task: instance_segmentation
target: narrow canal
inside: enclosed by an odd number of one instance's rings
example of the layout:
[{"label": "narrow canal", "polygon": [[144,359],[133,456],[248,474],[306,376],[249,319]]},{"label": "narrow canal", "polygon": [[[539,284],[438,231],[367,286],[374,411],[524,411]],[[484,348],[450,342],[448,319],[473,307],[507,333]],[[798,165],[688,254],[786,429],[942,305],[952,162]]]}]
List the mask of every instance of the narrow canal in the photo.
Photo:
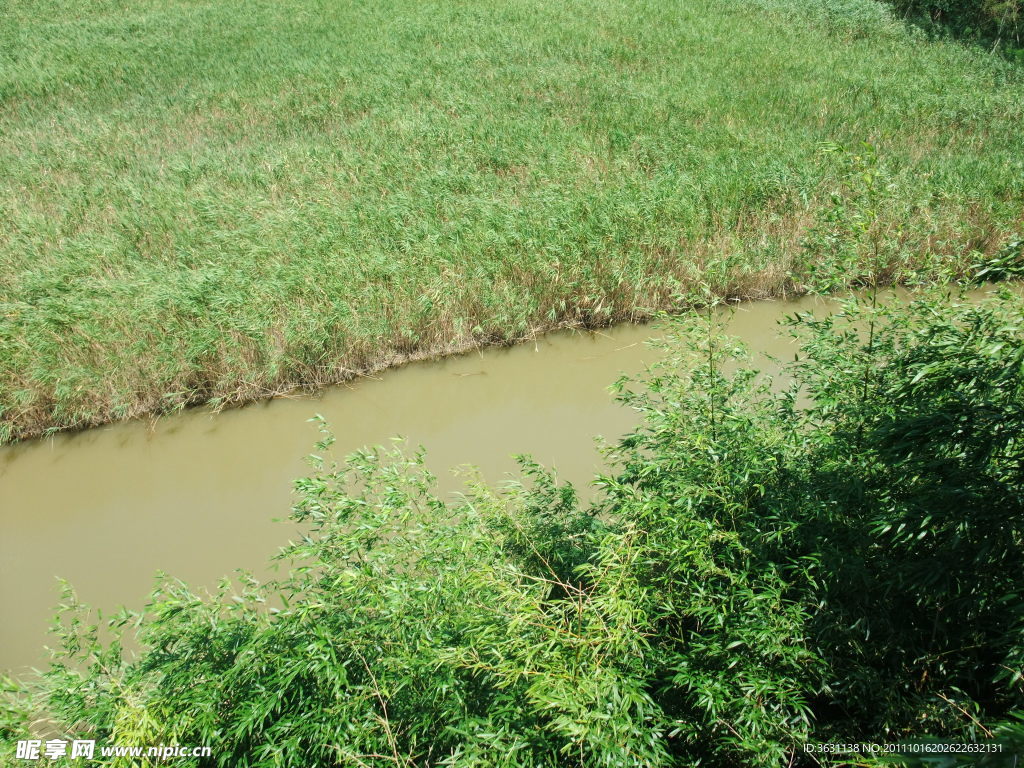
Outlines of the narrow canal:
[{"label": "narrow canal", "polygon": [[[634,424],[636,414],[615,403],[607,388],[622,373],[636,374],[658,354],[645,343],[657,328],[626,325],[594,333],[560,332],[511,348],[495,348],[437,361],[412,364],[307,397],[277,399],[217,414],[198,409],[151,423],[134,421],[0,449],[0,668],[18,673],[43,663],[48,624],[59,597],[57,577],[71,581],[82,601],[108,611],[122,605],[140,607],[159,569],[197,586],[211,586],[238,567],[261,573],[268,558],[295,533],[290,522],[274,522],[288,516],[293,480],[308,470],[303,461],[319,434],[307,420],[315,413],[324,414],[336,434],[338,455],[400,435],[427,448],[429,465],[439,476],[443,491],[457,490],[461,482],[449,471],[458,464],[475,464],[492,483],[515,468],[511,455],[526,452],[573,482],[584,486],[601,466],[594,436],[616,439]],[[730,330],[756,351],[787,357],[794,350],[775,322],[801,308],[828,306],[827,302],[801,301],[740,304],[731,317]]]}]

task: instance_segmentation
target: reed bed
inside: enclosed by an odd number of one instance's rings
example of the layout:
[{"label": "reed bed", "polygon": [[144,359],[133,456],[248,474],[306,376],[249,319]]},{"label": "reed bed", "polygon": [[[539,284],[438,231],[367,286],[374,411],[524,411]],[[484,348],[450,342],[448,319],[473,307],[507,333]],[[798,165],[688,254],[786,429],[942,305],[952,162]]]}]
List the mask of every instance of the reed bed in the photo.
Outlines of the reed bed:
[{"label": "reed bed", "polygon": [[[928,41],[867,0],[826,3],[808,19],[800,2],[533,0],[368,3],[357,0],[9,0],[0,11],[0,443],[208,402],[225,405],[332,383],[405,360],[520,339],[548,329],[637,320],[708,294],[753,299],[822,287],[809,278],[833,230],[843,235],[845,200],[859,195],[847,152],[821,152],[824,145],[875,145],[879,184],[875,239],[884,238],[898,266],[891,278],[913,282],[957,277],[982,255],[996,255],[1024,229],[1024,83],[1016,66],[952,42]],[[842,269],[843,282],[856,284],[864,270],[855,255]]]}]

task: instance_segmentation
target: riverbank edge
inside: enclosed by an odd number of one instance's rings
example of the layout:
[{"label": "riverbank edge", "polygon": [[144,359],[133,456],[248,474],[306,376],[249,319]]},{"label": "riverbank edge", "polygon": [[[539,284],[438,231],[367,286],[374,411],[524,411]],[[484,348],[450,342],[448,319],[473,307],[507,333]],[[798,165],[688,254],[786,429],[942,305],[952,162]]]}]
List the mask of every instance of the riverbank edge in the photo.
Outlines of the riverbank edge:
[{"label": "riverbank edge", "polygon": [[[340,360],[338,364],[339,375],[316,381],[294,381],[272,390],[243,389],[230,393],[199,392],[169,404],[165,395],[160,395],[143,402],[123,415],[115,416],[109,408],[80,423],[62,425],[40,424],[12,430],[12,437],[5,442],[0,441],[0,449],[64,434],[72,435],[108,425],[148,419],[152,422],[192,409],[209,408],[212,414],[278,398],[297,396],[314,396],[327,389],[413,363],[435,361],[489,348],[514,346],[534,340],[548,334],[564,331],[596,331],[625,323],[646,324],[662,314],[677,315],[707,306],[710,301],[723,301],[736,304],[760,301],[786,301],[813,295],[836,297],[846,291],[866,286],[851,284],[825,294],[789,285],[775,286],[771,289],[745,293],[727,290],[715,293],[706,300],[677,295],[671,300],[653,308],[633,307],[613,312],[603,317],[569,318],[533,326],[528,333],[505,337],[460,338],[408,352],[385,348],[370,364],[347,369]],[[962,274],[958,279],[927,282],[900,280],[878,282],[878,288],[902,287],[912,289],[940,288],[967,289],[971,284]]]}]

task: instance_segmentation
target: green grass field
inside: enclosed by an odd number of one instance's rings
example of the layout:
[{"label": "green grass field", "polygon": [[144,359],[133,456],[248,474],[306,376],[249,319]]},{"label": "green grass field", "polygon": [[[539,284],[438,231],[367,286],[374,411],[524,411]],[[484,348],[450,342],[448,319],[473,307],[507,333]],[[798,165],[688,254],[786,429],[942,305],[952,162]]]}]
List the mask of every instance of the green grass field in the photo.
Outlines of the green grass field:
[{"label": "green grass field", "polygon": [[718,294],[759,297],[797,289],[843,206],[829,197],[850,190],[842,153],[821,154],[821,142],[873,142],[881,159],[878,229],[912,279],[955,275],[980,253],[995,253],[1024,226],[1024,77],[1007,62],[953,43],[926,43],[869,0],[831,0],[810,16],[798,0],[568,0],[478,0],[366,2],[362,0],[8,0],[0,9],[0,442],[207,401],[240,402],[298,386],[319,386],[405,358],[514,339],[550,327],[641,318],[703,284]]}]

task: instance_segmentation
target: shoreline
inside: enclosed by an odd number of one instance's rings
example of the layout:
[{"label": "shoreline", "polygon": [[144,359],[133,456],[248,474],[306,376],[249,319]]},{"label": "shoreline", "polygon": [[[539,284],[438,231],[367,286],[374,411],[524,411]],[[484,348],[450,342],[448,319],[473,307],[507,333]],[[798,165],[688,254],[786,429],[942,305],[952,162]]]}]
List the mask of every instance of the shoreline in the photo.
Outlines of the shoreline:
[{"label": "shoreline", "polygon": [[[164,393],[123,416],[100,416],[85,423],[62,426],[42,426],[14,432],[13,438],[0,443],[0,449],[25,444],[55,436],[79,434],[108,425],[147,420],[152,422],[190,410],[207,407],[213,413],[240,408],[269,400],[299,396],[314,396],[328,389],[415,363],[436,361],[490,348],[516,346],[549,334],[568,331],[594,332],[623,324],[644,325],[663,313],[676,316],[707,305],[695,302],[681,305],[677,303],[657,309],[637,308],[608,316],[604,322],[577,319],[535,326],[527,334],[505,338],[458,340],[410,352],[384,351],[371,364],[342,370],[342,375],[315,381],[298,381],[273,390],[243,390],[224,395],[202,393],[182,400],[169,407],[151,407],[167,399]],[[781,291],[752,295],[727,292],[716,299],[736,305],[755,302],[796,300],[816,293],[812,291]],[[964,282],[914,284],[886,282],[878,288],[933,289],[946,287],[956,290],[969,290],[971,284]],[[825,298],[840,296],[843,291],[818,294]]]}]

